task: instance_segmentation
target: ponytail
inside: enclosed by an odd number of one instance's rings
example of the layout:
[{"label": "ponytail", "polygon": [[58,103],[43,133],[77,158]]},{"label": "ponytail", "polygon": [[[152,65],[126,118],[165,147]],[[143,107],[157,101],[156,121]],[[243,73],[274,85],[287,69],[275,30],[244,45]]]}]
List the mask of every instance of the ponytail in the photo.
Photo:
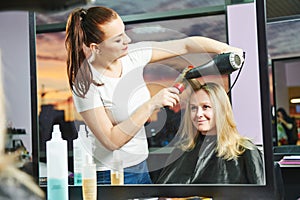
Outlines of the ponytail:
[{"label": "ponytail", "polygon": [[117,18],[118,14],[113,10],[109,8],[98,6],[92,7],[87,10],[82,8],[76,9],[69,15],[66,27],[66,36],[65,45],[67,52],[67,70],[69,81],[69,85],[71,89],[76,95],[84,98],[89,88],[92,83],[97,86],[103,85],[103,83],[97,83],[93,79],[91,68],[87,61],[86,56],[84,52],[84,45],[88,47],[93,43],[98,44],[102,42],[104,37],[104,33],[100,26]]},{"label": "ponytail", "polygon": [[70,15],[67,22],[66,31],[66,36],[65,45],[67,52],[67,72],[69,80],[69,85],[72,91],[77,95],[81,97],[84,97],[88,90],[92,81],[92,74],[91,69],[87,61],[85,54],[83,50],[84,42],[86,41],[86,37],[84,32],[82,28],[82,24],[85,19],[86,15],[86,9],[75,9]]}]

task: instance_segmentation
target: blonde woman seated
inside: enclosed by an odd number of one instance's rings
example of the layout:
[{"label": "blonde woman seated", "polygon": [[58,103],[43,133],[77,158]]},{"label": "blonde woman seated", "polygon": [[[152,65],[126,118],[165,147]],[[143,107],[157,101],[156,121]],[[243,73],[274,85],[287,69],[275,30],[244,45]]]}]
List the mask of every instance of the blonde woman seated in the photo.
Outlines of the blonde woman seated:
[{"label": "blonde woman seated", "polygon": [[185,115],[178,132],[179,141],[176,148],[172,153],[167,162],[167,166],[163,169],[156,183],[161,183],[176,184],[180,183],[201,184],[264,184],[264,172],[262,156],[260,150],[248,139],[240,135],[237,129],[229,99],[223,87],[215,83],[208,83],[201,85],[197,80],[192,80],[191,85],[193,89],[190,99],[186,107]]}]

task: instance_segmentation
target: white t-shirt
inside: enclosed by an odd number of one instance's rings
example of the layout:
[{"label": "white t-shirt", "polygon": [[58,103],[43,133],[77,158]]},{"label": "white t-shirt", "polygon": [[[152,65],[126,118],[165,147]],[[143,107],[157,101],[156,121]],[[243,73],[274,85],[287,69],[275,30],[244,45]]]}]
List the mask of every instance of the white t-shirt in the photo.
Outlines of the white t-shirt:
[{"label": "white t-shirt", "polygon": [[[92,83],[89,90],[84,98],[79,97],[74,94],[73,97],[75,106],[78,112],[89,110],[97,107],[104,106],[109,117],[113,124],[117,124],[129,118],[130,115],[140,106],[150,99],[150,94],[143,77],[143,69],[150,61],[152,54],[152,49],[149,42],[142,42],[134,44],[130,44],[128,48],[129,52],[127,56],[121,58],[122,68],[122,73],[120,78],[113,78],[102,75],[91,66],[94,80],[105,84],[102,86],[96,86]],[[126,167],[132,166],[138,164],[143,161],[148,157],[148,148],[147,139],[144,126],[142,127],[134,137],[119,150],[119,155],[123,162],[123,166]],[[98,170],[110,168],[113,157],[113,152],[106,149],[93,135],[90,137],[95,163],[97,164]]]}]

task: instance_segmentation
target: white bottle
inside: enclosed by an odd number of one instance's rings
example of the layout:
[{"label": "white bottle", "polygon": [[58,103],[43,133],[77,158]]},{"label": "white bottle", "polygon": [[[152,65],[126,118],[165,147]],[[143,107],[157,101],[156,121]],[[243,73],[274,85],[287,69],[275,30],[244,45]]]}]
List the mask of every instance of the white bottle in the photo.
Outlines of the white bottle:
[{"label": "white bottle", "polygon": [[68,192],[68,162],[67,145],[67,141],[62,139],[62,136],[60,130],[59,125],[53,125],[52,139],[46,142],[46,148],[47,170],[47,200],[68,200],[69,197]]},{"label": "white bottle", "polygon": [[97,182],[96,169],[96,165],[93,161],[93,159],[91,155],[87,153],[86,154],[85,164],[83,165],[82,176],[82,189],[83,199],[86,200],[96,200],[97,198]]},{"label": "white bottle", "polygon": [[84,157],[85,153],[84,148],[82,144],[82,141],[80,141],[79,135],[86,136],[85,125],[80,125],[79,128],[78,138],[74,140],[73,141],[73,148],[74,174],[74,185],[82,185],[82,167],[84,163]]},{"label": "white bottle", "polygon": [[111,185],[124,185],[124,173],[123,162],[120,157],[119,153],[121,153],[117,150],[116,149],[113,153],[113,158],[112,167],[110,171],[111,183]]}]

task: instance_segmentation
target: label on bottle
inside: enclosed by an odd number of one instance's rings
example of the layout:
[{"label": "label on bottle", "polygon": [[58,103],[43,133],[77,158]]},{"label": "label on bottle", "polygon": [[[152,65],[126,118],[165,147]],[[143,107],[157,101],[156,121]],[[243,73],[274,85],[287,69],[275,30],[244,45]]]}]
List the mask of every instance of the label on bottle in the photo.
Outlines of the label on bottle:
[{"label": "label on bottle", "polygon": [[68,200],[68,184],[65,179],[55,179],[51,178],[47,180],[47,192],[48,200]]},{"label": "label on bottle", "polygon": [[111,185],[124,185],[124,173],[122,172],[111,172]]},{"label": "label on bottle", "polygon": [[77,185],[82,185],[82,174],[80,173],[74,173],[74,183],[75,187]]},{"label": "label on bottle", "polygon": [[83,179],[82,182],[82,187],[83,199],[86,200],[96,200],[97,198],[97,187],[96,180],[94,179]]},{"label": "label on bottle", "polygon": [[82,148],[80,143],[77,141],[78,142],[73,144],[74,148],[73,149],[74,167],[74,185],[82,185],[82,176],[83,158],[83,148]]}]

